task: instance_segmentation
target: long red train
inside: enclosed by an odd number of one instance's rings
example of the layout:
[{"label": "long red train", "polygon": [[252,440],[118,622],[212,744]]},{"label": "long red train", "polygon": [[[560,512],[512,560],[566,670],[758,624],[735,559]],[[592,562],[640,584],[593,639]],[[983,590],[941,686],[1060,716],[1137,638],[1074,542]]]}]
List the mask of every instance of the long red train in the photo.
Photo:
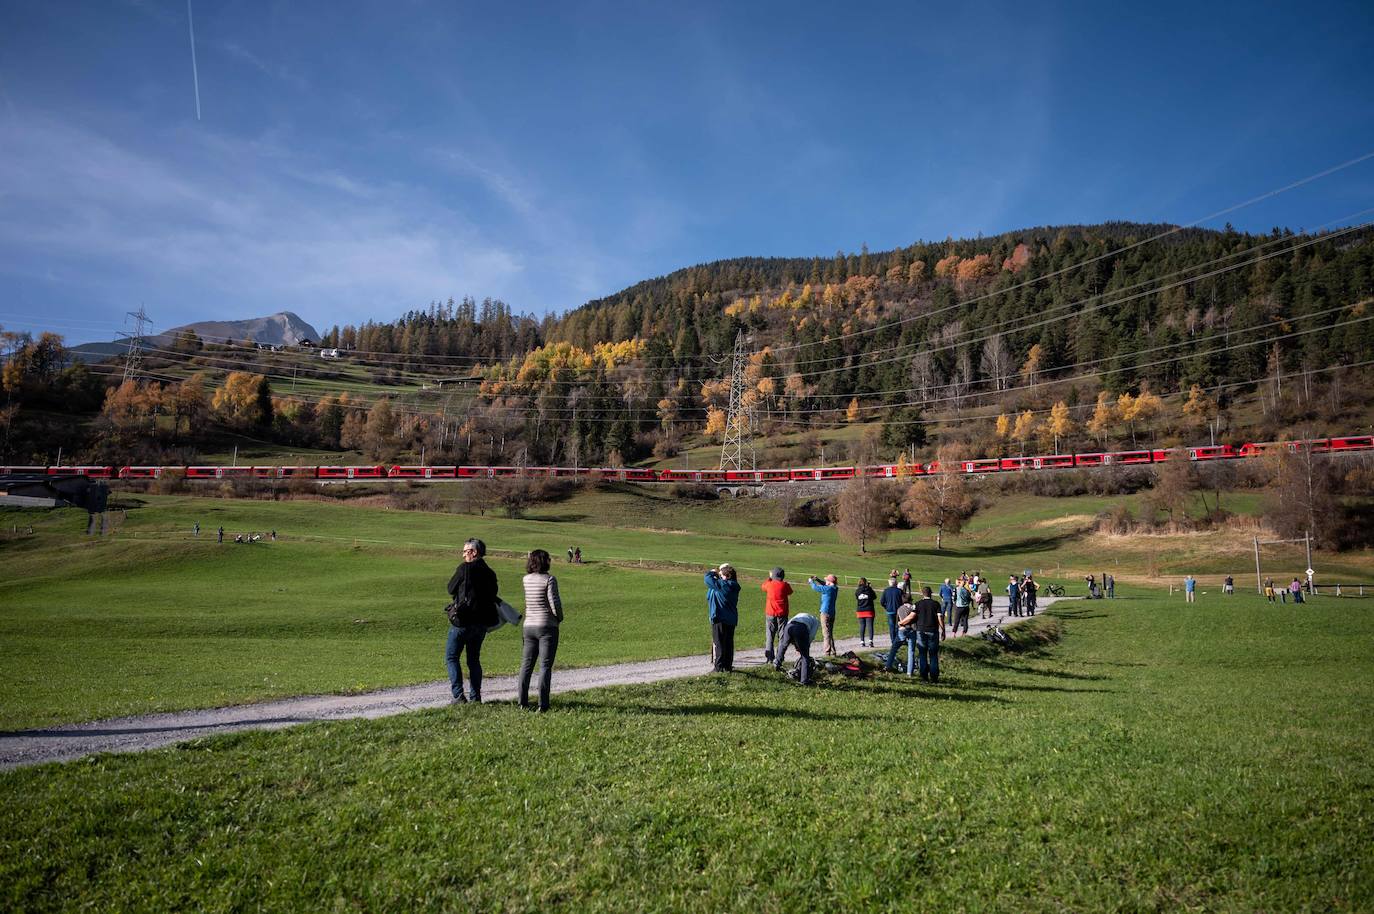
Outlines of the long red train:
[{"label": "long red train", "polygon": [[[727,485],[851,479],[860,476],[879,478],[928,475],[939,470],[938,462],[813,468],[783,468],[744,470],[689,470],[606,467],[579,468],[546,466],[426,466],[404,465],[343,466],[204,466],[169,467],[145,466],[0,466],[0,474],[77,475],[102,479],[154,479],[172,471],[192,480],[248,478],[266,479],[369,480],[432,480],[517,477],[598,478],[610,480],[652,483],[686,482]],[[1160,449],[975,459],[960,462],[960,470],[968,474],[1151,464],[1168,461],[1171,451]],[[1191,461],[1225,460],[1257,457],[1278,448],[1324,453],[1374,451],[1374,434],[1277,442],[1191,447],[1186,449]]]}]

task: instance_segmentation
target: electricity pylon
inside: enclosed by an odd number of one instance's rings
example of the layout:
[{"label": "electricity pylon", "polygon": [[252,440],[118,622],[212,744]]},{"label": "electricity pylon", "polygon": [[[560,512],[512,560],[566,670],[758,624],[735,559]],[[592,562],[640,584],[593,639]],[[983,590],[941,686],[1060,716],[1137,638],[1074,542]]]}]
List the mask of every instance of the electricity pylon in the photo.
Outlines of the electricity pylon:
[{"label": "electricity pylon", "polygon": [[735,339],[731,373],[730,398],[720,464],[720,470],[752,470],[756,468],[756,455],[753,438],[751,409],[744,403],[745,375],[748,358],[745,333],[741,330]]},{"label": "electricity pylon", "polygon": [[121,333],[128,341],[128,348],[123,376],[124,381],[137,378],[140,372],[143,340],[147,326],[151,324],[150,318],[146,314],[142,304],[137,312],[126,312],[127,316],[135,319],[135,328],[133,334]]}]

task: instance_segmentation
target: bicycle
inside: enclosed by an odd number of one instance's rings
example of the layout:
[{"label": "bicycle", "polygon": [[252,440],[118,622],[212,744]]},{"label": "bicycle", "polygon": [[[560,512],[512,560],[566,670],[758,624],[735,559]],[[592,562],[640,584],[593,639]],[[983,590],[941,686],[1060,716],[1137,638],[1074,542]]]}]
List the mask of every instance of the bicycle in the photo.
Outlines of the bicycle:
[{"label": "bicycle", "polygon": [[1062,584],[1048,583],[1042,586],[1044,590],[1048,595],[1056,597],[1063,597],[1066,593],[1066,589]]}]

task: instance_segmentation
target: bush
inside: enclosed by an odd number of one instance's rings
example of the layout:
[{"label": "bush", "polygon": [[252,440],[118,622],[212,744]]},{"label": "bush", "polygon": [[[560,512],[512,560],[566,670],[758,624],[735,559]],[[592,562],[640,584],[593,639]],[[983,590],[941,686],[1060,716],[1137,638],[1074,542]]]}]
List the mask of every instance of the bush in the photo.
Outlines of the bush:
[{"label": "bush", "polygon": [[669,486],[668,493],[671,497],[681,499],[703,501],[718,500],[719,495],[716,489],[711,485],[699,483],[675,483]]},{"label": "bush", "polygon": [[826,498],[800,499],[789,494],[782,502],[782,525],[789,527],[810,527],[829,526],[832,515],[832,499]]}]

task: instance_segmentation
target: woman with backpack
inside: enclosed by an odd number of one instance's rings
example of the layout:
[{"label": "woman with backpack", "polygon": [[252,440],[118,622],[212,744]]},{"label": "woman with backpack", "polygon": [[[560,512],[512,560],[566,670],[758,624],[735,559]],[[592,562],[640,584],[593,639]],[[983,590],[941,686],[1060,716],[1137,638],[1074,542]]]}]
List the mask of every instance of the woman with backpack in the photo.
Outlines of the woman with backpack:
[{"label": "woman with backpack", "polygon": [[550,574],[551,556],[546,550],[536,549],[528,554],[526,566],[526,574],[522,580],[525,599],[522,660],[519,676],[518,702],[521,708],[529,708],[529,689],[536,658],[540,665],[540,676],[538,684],[538,712],[545,712],[549,709],[552,670],[559,641],[560,626],[563,619],[563,610],[556,578]]},{"label": "woman with backpack", "polygon": [[876,593],[864,577],[860,577],[855,591],[856,605],[856,616],[858,620],[861,646],[874,647],[874,627],[876,600]]}]

